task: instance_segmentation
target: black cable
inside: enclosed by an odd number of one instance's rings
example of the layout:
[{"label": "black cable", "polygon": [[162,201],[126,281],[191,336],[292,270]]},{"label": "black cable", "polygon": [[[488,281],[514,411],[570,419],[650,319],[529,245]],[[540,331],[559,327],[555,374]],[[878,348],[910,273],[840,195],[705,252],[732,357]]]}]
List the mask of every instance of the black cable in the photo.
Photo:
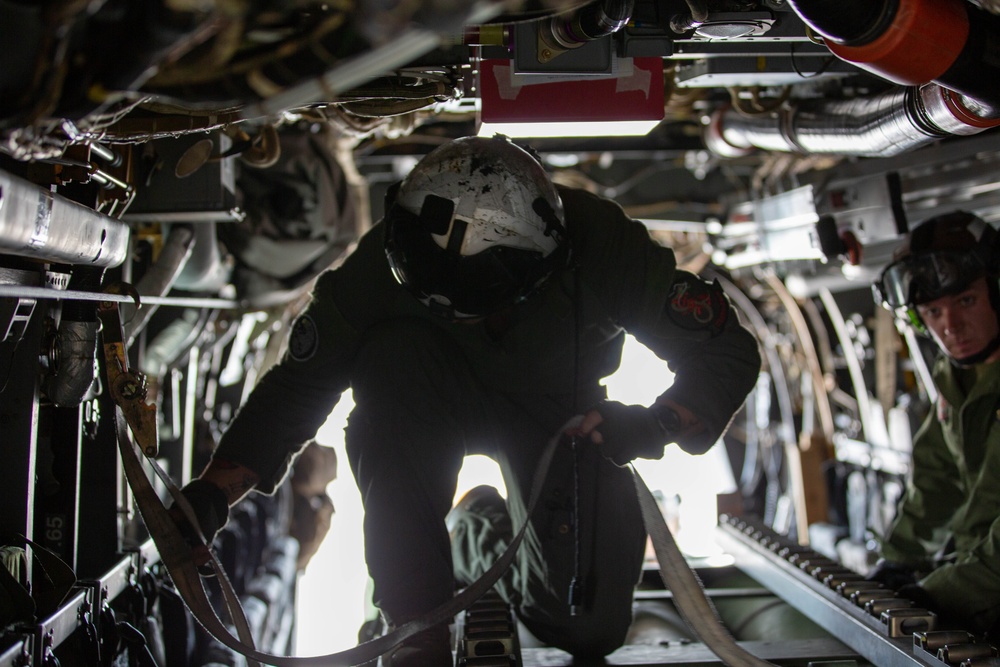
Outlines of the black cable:
[{"label": "black cable", "polygon": [[802,71],[796,59],[796,53],[794,44],[789,47],[790,62],[796,74],[803,79],[809,79],[819,77],[837,60],[836,56],[831,56],[824,58],[824,62],[813,72],[808,74]]},{"label": "black cable", "polygon": [[[571,616],[582,615],[582,593],[581,562],[582,542],[580,532],[580,449],[579,444],[580,436],[575,435],[570,438],[573,461],[573,503],[572,518],[574,537],[574,573],[569,586],[568,601]],[[574,286],[574,364],[572,398],[574,415],[579,414],[578,394],[579,390],[580,342],[580,278],[577,266],[573,266]]]}]

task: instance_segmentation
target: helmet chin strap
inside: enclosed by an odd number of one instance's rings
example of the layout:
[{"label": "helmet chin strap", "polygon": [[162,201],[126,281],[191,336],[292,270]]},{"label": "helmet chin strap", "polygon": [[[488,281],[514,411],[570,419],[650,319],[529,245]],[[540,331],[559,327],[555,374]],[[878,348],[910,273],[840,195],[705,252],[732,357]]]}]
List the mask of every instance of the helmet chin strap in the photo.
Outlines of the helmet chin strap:
[{"label": "helmet chin strap", "polygon": [[1000,334],[998,334],[980,351],[974,354],[960,359],[947,355],[956,364],[963,367],[970,367],[984,361],[996,351],[1000,348]]}]

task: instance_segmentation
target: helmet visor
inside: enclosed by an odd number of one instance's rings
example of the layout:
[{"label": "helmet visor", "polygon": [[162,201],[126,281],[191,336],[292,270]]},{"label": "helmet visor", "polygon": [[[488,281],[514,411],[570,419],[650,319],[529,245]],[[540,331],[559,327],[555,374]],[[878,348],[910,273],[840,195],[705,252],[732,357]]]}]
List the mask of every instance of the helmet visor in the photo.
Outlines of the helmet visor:
[{"label": "helmet visor", "polygon": [[877,298],[888,308],[897,309],[927,302],[960,291],[975,279],[985,275],[986,267],[981,257],[972,252],[938,251],[904,258],[886,267],[875,284]]},{"label": "helmet visor", "polygon": [[527,296],[551,271],[554,265],[538,252],[502,246],[465,256],[437,245],[426,231],[404,212],[387,217],[386,251],[390,266],[396,279],[435,312],[449,318],[462,319],[486,315],[516,303]]}]

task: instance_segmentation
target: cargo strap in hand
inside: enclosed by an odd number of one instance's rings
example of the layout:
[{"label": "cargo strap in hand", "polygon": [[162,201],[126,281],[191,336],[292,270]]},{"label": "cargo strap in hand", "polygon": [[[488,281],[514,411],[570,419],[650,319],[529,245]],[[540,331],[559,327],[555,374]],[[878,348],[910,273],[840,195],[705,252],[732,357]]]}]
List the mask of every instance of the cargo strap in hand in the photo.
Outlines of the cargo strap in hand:
[{"label": "cargo strap in hand", "polygon": [[[105,360],[112,397],[117,406],[114,415],[118,443],[126,478],[133,492],[138,509],[177,590],[195,619],[220,643],[248,658],[253,667],[259,662],[280,667],[324,666],[329,667],[357,665],[369,662],[422,631],[451,620],[492,588],[511,564],[527,527],[527,521],[490,569],[476,581],[446,603],[385,635],[347,650],[322,656],[306,657],[279,656],[258,651],[238,597],[210,545],[199,544],[197,549],[207,551],[210,565],[215,574],[230,616],[237,631],[236,637],[219,617],[211,603],[195,562],[193,547],[181,533],[173,518],[161,502],[148,477],[138,450],[129,435],[129,427],[141,451],[149,457],[145,462],[166,486],[176,505],[200,535],[201,531],[193,511],[178,487],[153,458],[157,451],[155,406],[146,404],[145,378],[129,369],[120,315],[116,302],[101,302],[98,311],[103,323]],[[528,509],[530,516],[536,504],[553,455],[561,439],[560,433],[549,444],[542,454],[533,482]],[[138,295],[129,285],[118,285],[108,288],[111,292],[131,294],[138,305]]]},{"label": "cargo strap in hand", "polygon": [[[369,663],[416,634],[451,620],[490,590],[511,565],[528,525],[527,520],[501,555],[481,577],[450,600],[422,616],[382,636],[348,650],[321,656],[299,657],[273,655],[258,651],[237,594],[209,544],[198,546],[206,550],[230,616],[237,631],[236,637],[215,612],[195,563],[193,549],[160,500],[149,479],[126,427],[126,420],[155,474],[159,477],[191,525],[199,527],[193,511],[175,483],[154,460],[157,449],[154,406],[145,404],[145,380],[128,368],[121,321],[116,302],[103,302],[99,308],[104,331],[105,358],[112,398],[117,405],[114,418],[124,470],[144,522],[179,593],[195,619],[220,643],[248,658],[251,667],[259,662],[277,667],[344,667]],[[738,645],[720,622],[699,581],[684,560],[649,489],[633,468],[634,481],[646,530],[650,534],[665,585],[674,592],[675,604],[693,631],[725,663],[732,666],[764,667],[772,664],[751,655]],[[536,505],[555,450],[562,442],[562,432],[572,421],[547,444],[535,472],[527,510],[530,518]],[[132,293],[138,305],[138,295],[127,286],[110,288],[120,293]]]},{"label": "cargo strap in hand", "polygon": [[[126,476],[135,496],[137,506],[176,588],[197,621],[219,642],[252,660],[278,667],[322,666],[327,667],[357,665],[376,659],[408,638],[432,627],[451,620],[492,588],[511,564],[527,525],[523,526],[500,557],[484,575],[447,602],[419,618],[396,629],[388,634],[344,651],[323,656],[305,657],[278,656],[258,651],[255,647],[237,595],[212,550],[208,548],[211,565],[239,634],[234,636],[218,616],[211,604],[194,561],[192,547],[181,534],[176,524],[157,496],[144,470],[135,447],[130,440],[123,423],[116,413],[118,439]],[[537,471],[529,505],[529,512],[534,508],[554,451],[560,440],[555,437],[545,451]],[[148,461],[170,491],[179,507],[190,517],[190,507],[177,487],[154,461]]]}]

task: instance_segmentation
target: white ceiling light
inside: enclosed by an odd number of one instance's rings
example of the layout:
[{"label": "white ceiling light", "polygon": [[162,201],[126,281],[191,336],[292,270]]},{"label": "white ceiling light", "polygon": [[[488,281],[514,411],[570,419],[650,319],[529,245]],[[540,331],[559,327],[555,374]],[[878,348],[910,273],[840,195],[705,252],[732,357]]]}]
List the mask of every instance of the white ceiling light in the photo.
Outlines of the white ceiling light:
[{"label": "white ceiling light", "polygon": [[624,121],[584,121],[552,122],[503,122],[481,123],[477,135],[488,137],[498,133],[517,138],[589,137],[594,136],[644,136],[659,124],[660,120],[628,120]]}]

